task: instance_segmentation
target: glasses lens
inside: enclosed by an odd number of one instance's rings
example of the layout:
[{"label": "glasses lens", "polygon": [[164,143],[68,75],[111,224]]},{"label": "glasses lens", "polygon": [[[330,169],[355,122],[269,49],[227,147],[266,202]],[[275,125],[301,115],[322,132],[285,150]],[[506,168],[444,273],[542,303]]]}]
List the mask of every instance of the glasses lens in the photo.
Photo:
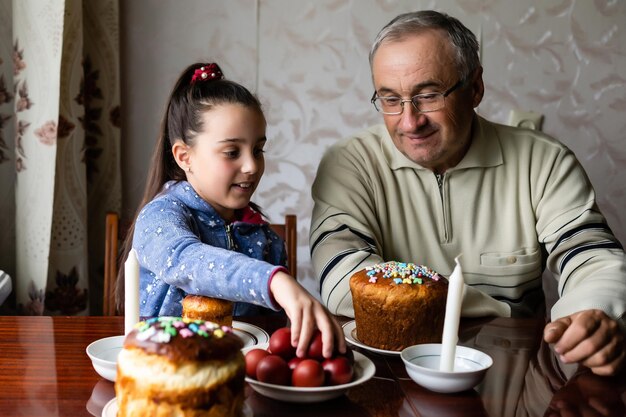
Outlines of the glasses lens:
[{"label": "glasses lens", "polygon": [[433,93],[431,94],[427,94],[417,95],[412,98],[412,102],[416,109],[422,113],[435,111],[439,110],[445,106],[443,94],[439,93]]},{"label": "glasses lens", "polygon": [[[423,113],[431,112],[440,110],[445,107],[445,93],[429,93],[427,94],[419,94],[411,98],[411,102],[413,106],[418,112]],[[408,100],[404,100],[399,97],[377,97],[372,99],[372,102],[375,106],[376,110],[384,114],[389,114],[394,115],[401,114],[403,110],[403,104],[410,101]]]},{"label": "glasses lens", "polygon": [[377,110],[385,114],[398,114],[402,112],[402,100],[397,97],[378,97],[374,100],[374,104]]}]

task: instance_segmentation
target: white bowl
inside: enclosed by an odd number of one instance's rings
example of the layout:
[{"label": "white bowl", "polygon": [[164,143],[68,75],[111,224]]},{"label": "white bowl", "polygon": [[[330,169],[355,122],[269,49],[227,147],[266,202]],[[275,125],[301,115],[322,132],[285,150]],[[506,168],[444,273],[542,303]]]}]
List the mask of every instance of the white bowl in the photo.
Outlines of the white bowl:
[{"label": "white bowl", "polygon": [[405,348],[400,355],[405,365],[407,372],[412,380],[429,390],[441,393],[450,393],[459,392],[473,388],[484,378],[486,372],[493,364],[492,357],[478,350],[462,346],[456,346],[454,370],[450,372],[439,370],[442,344],[420,344]]},{"label": "white bowl", "polygon": [[[264,396],[274,399],[288,402],[301,403],[309,403],[325,401],[341,396],[349,389],[365,382],[374,376],[376,368],[373,362],[364,355],[358,352],[354,351],[354,376],[352,381],[346,384],[332,386],[310,387],[302,387],[286,386],[261,382],[246,376],[245,380],[251,386],[253,390]],[[244,355],[249,350],[256,348],[267,349],[269,343],[265,343],[249,348],[243,349]]]},{"label": "white bowl", "polygon": [[100,339],[93,342],[86,347],[86,352],[92,362],[92,365],[98,374],[109,381],[115,382],[117,366],[117,357],[123,347],[124,334]]}]

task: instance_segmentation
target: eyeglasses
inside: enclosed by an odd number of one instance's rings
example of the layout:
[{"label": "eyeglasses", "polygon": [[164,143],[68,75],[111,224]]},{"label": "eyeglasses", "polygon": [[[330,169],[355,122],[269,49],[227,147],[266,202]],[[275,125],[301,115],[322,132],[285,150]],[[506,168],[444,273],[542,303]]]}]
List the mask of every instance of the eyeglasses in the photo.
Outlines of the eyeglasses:
[{"label": "eyeglasses", "polygon": [[409,99],[405,99],[395,96],[378,97],[375,91],[371,99],[371,102],[378,112],[387,115],[400,115],[403,111],[404,103],[410,102],[419,113],[424,113],[437,111],[445,107],[445,98],[464,84],[464,80],[461,79],[449,89],[441,93],[428,93],[415,95]]}]

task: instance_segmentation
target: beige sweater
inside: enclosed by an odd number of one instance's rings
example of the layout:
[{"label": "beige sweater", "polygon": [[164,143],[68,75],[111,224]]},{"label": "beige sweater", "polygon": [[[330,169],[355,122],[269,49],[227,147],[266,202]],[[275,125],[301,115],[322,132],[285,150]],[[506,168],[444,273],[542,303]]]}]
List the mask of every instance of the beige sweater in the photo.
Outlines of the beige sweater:
[{"label": "beige sweater", "polygon": [[433,172],[412,162],[397,150],[383,125],[375,126],[354,137],[341,141],[329,148],[322,159],[312,191],[314,202],[310,239],[313,266],[320,284],[322,300],[334,314],[354,316],[348,281],[352,273],[368,265],[392,260],[425,264],[447,277],[452,272],[456,255],[463,254],[463,274],[467,284],[462,311],[464,316],[496,315],[500,316],[536,314],[543,304],[542,273],[545,264],[558,282],[559,299],[551,310],[554,319],[580,310],[596,308],[623,322],[626,305],[626,265],[623,249],[608,227],[595,202],[595,194],[585,173],[573,153],[557,141],[539,132],[495,124],[476,116],[471,147],[462,161],[444,174],[440,187]]}]

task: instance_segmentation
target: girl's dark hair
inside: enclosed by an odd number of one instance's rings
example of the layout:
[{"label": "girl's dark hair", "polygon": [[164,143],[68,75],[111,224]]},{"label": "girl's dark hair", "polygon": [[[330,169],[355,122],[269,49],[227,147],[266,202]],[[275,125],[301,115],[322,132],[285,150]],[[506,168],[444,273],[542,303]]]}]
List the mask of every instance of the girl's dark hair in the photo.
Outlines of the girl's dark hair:
[{"label": "girl's dark hair", "polygon": [[[176,141],[181,140],[186,144],[192,146],[196,137],[203,129],[203,114],[215,106],[226,104],[240,104],[257,110],[262,114],[261,104],[257,97],[245,87],[235,82],[223,78],[191,80],[201,67],[213,65],[221,75],[219,67],[215,64],[195,63],[186,68],[179,77],[170,95],[165,113],[161,123],[159,136],[153,152],[147,178],[147,182],[141,202],[126,233],[122,246],[119,260],[125,261],[131,249],[136,218],[143,207],[149,202],[161,191],[164,184],[169,181],[181,181],[186,179],[186,174],[177,164],[172,153],[171,148]],[[118,268],[116,284],[116,305],[119,312],[123,311],[124,289],[124,268]],[[260,213],[260,208],[253,203],[249,204]]]}]

